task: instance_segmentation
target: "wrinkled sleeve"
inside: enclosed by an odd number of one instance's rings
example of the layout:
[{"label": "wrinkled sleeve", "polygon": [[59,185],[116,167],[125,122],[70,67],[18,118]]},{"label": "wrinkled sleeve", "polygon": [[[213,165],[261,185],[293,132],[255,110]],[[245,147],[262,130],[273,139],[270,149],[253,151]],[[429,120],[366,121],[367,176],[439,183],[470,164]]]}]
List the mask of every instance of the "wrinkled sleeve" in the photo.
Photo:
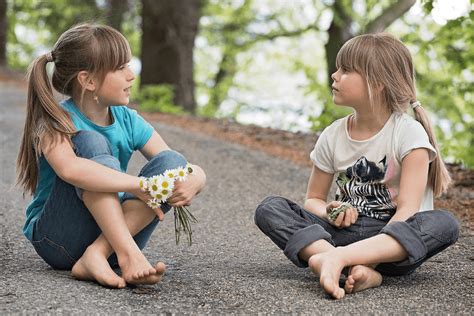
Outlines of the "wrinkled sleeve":
[{"label": "wrinkled sleeve", "polygon": [[327,128],[321,134],[318,139],[314,147],[314,148],[310,154],[310,158],[316,167],[323,171],[327,173],[333,174],[335,173],[333,161],[333,151],[330,145],[329,140],[329,132]]},{"label": "wrinkled sleeve", "polygon": [[405,156],[406,156],[413,150],[419,148],[426,148],[429,153],[429,162],[433,161],[436,157],[437,154],[435,149],[431,144],[428,137],[427,133],[421,124],[421,123],[415,120],[406,121],[401,128],[399,135],[400,135],[399,144],[397,152],[398,160],[401,162]]}]

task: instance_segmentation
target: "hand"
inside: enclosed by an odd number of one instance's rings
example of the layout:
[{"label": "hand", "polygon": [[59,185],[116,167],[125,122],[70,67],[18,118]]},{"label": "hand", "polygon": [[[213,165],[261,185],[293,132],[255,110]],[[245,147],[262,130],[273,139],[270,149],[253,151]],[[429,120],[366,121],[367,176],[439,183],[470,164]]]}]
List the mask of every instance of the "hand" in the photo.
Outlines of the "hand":
[{"label": "hand", "polygon": [[199,184],[194,174],[189,174],[187,178],[184,182],[178,180],[175,183],[172,195],[168,198],[167,202],[173,207],[178,206],[187,206],[191,204],[191,201],[198,192],[199,190]]},{"label": "hand", "polygon": [[[146,204],[148,205],[148,202],[153,198],[149,193],[148,191],[142,191],[142,190],[139,185],[140,179],[137,184],[137,188],[130,192],[131,193]],[[165,216],[160,207],[157,208],[152,208],[155,213],[161,222],[162,221],[163,221]]]},{"label": "hand", "polygon": [[[329,223],[338,228],[345,228],[350,226],[355,223],[358,217],[358,212],[356,208],[352,207],[351,207],[342,212],[338,215],[338,216],[335,221],[332,221],[328,216],[327,218],[329,222]],[[343,203],[339,201],[333,201],[328,204],[326,208],[327,212],[330,212],[333,208],[338,207]]]}]

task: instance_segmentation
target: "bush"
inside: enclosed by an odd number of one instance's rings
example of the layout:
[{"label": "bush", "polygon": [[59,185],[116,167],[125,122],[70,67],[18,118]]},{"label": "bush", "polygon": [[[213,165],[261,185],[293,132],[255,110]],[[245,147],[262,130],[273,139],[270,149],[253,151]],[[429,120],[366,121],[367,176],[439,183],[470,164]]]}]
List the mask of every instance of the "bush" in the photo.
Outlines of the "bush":
[{"label": "bush", "polygon": [[174,90],[172,85],[164,84],[159,85],[146,85],[136,92],[136,94],[134,97],[139,105],[140,110],[144,111],[153,112],[161,112],[175,114],[182,114],[186,112],[183,109],[177,105],[173,103],[174,94]]}]

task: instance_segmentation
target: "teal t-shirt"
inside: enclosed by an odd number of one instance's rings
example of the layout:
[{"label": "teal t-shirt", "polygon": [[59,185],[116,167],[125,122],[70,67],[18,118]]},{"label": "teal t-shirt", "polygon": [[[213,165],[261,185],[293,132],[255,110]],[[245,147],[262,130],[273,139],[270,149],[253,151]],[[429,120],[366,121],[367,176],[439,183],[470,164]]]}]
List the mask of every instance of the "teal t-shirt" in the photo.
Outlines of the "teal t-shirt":
[{"label": "teal t-shirt", "polygon": [[[84,130],[97,131],[106,137],[110,143],[113,152],[113,156],[119,160],[122,172],[126,172],[129,161],[134,151],[139,150],[147,143],[153,132],[153,127],[142,118],[136,111],[124,106],[110,106],[112,116],[114,120],[112,124],[108,126],[98,126],[81,113],[75,105],[72,99],[68,99],[60,103],[70,114],[74,124],[77,130]],[[39,180],[32,200],[27,207],[26,212],[26,222],[23,228],[23,232],[28,239],[32,241],[34,225],[36,221],[42,213],[45,203],[51,191],[53,185],[56,178],[56,174],[45,158],[42,155],[39,160]]]}]

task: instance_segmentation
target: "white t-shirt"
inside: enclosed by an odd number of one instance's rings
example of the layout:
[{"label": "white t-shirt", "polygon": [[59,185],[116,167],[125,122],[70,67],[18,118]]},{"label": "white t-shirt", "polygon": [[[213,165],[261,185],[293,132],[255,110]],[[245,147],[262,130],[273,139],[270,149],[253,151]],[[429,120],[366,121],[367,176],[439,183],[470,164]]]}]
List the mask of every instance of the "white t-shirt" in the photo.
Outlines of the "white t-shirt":
[{"label": "white t-shirt", "polygon": [[[316,166],[323,171],[335,175],[327,201],[337,200],[347,202],[358,209],[359,213],[367,216],[384,220],[388,220],[395,214],[400,181],[402,159],[414,149],[419,148],[428,148],[430,163],[436,156],[436,151],[430,143],[426,132],[422,125],[408,114],[393,113],[384,126],[377,134],[366,140],[355,140],[350,137],[348,131],[348,116],[335,121],[323,131],[310,155],[311,159]],[[427,185],[420,210],[433,210],[433,192]]]}]

